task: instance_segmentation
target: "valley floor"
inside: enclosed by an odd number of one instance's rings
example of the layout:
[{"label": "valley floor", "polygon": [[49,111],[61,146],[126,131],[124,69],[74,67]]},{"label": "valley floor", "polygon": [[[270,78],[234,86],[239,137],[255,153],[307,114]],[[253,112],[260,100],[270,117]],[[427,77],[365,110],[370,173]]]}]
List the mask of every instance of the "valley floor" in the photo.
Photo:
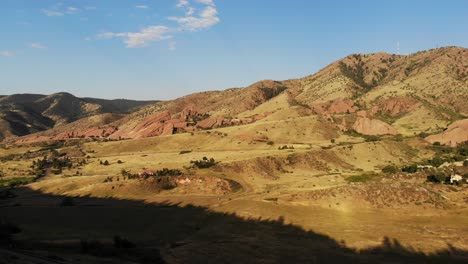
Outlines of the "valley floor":
[{"label": "valley floor", "polygon": [[[86,163],[63,171],[56,175],[49,173],[39,180],[11,191],[12,196],[0,199],[0,219],[19,226],[22,231],[14,236],[16,246],[3,249],[0,253],[0,263],[33,263],[39,259],[45,263],[113,263],[117,258],[123,263],[157,263],[163,261],[170,263],[236,263],[240,262],[275,263],[281,262],[334,263],[438,263],[442,261],[466,263],[468,256],[468,228],[467,187],[427,183],[424,175],[408,175],[400,173],[385,175],[378,173],[387,164],[401,164],[431,155],[422,148],[417,148],[419,140],[396,141],[391,138],[376,142],[366,142],[343,136],[334,143],[323,140],[316,142],[277,142],[273,144],[242,138],[235,134],[234,127],[207,132],[111,142],[96,142],[60,147],[57,151],[77,161],[85,159]],[[40,148],[13,148],[0,152],[3,157],[10,155],[26,155],[22,158],[3,161],[3,168],[13,175],[22,176],[29,170],[30,162],[41,156]],[[129,177],[123,171],[136,175],[148,169],[156,171],[165,168],[182,171],[183,175],[174,177]],[[204,157],[211,158],[220,163],[206,169],[194,168],[190,161],[200,160]],[[115,236],[132,242],[135,247],[116,247]],[[348,176],[369,175],[371,180],[352,182]],[[72,206],[63,206],[64,197],[72,196]],[[169,189],[160,183],[161,178],[172,184]],[[37,157],[30,157],[37,152]]]}]

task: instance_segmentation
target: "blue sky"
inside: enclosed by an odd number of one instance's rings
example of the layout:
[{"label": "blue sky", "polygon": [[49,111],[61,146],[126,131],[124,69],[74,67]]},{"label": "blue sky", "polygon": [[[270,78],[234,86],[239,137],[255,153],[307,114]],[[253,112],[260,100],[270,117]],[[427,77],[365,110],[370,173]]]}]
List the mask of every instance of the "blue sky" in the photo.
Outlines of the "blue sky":
[{"label": "blue sky", "polygon": [[93,0],[1,0],[0,5],[0,94],[27,93],[39,93],[46,94],[63,91],[84,97],[147,99],[171,99],[194,92],[246,86],[262,79],[281,80],[306,76],[315,72],[333,61],[352,53],[366,53],[382,51],[396,54],[398,42],[402,54],[448,45],[468,47],[468,1],[415,1],[366,1],[254,0]]}]

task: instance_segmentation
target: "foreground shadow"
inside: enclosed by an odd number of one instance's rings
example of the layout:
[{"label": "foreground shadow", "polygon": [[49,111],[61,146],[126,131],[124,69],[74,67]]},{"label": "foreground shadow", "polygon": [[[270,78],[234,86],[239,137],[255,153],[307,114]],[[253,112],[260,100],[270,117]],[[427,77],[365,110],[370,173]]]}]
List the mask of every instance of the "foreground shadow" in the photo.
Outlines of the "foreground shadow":
[{"label": "foreground shadow", "polygon": [[[10,254],[12,258],[0,258],[0,263],[35,263],[20,259],[24,256],[47,256],[52,259],[42,259],[42,263],[91,263],[125,263],[129,262],[144,263],[336,263],[468,263],[468,252],[448,245],[447,249],[428,254],[403,246],[398,241],[387,238],[379,246],[357,251],[328,236],[305,230],[297,226],[284,224],[281,219],[276,220],[244,219],[231,214],[212,212],[205,208],[166,203],[158,204],[149,204],[139,201],[104,198],[78,197],[69,200],[61,196],[45,194],[25,188],[18,188],[8,193],[4,191],[0,196],[0,245],[3,249],[0,254]],[[81,258],[67,258],[76,255],[93,257],[85,260]]]}]

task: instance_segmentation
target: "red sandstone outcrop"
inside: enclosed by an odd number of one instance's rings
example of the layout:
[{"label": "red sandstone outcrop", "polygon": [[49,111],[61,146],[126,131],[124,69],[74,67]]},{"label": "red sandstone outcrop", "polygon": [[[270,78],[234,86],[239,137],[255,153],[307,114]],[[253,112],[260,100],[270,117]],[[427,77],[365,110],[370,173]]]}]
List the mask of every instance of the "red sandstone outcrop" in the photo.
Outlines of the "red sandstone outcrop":
[{"label": "red sandstone outcrop", "polygon": [[415,99],[410,97],[404,97],[398,96],[384,99],[380,99],[376,105],[372,107],[371,112],[373,114],[380,112],[393,116],[397,116],[406,113],[410,112],[422,104]]},{"label": "red sandstone outcrop", "polygon": [[357,111],[358,109],[359,108],[355,106],[353,101],[351,100],[335,100],[330,102],[320,103],[312,105],[312,109],[318,114],[323,114],[321,115],[330,114],[336,114],[353,113]]},{"label": "red sandstone outcrop", "polygon": [[[128,138],[141,138],[161,135],[165,130],[165,126],[173,126],[173,124],[166,124],[166,121],[170,121],[171,117],[170,113],[167,111],[161,111],[163,112],[158,112],[147,117],[133,128],[129,127],[119,129],[118,131],[110,136],[111,139]],[[166,132],[167,134],[167,127]]]},{"label": "red sandstone outcrop", "polygon": [[397,135],[398,131],[390,125],[384,122],[377,119],[372,119],[365,117],[358,117],[356,121],[353,126],[353,128],[356,132],[367,135]]},{"label": "red sandstone outcrop", "polygon": [[462,119],[464,120],[459,120],[449,125],[447,129],[443,132],[439,134],[429,136],[424,139],[430,143],[439,142],[442,144],[451,146],[453,147],[463,142],[468,141],[468,119]]}]

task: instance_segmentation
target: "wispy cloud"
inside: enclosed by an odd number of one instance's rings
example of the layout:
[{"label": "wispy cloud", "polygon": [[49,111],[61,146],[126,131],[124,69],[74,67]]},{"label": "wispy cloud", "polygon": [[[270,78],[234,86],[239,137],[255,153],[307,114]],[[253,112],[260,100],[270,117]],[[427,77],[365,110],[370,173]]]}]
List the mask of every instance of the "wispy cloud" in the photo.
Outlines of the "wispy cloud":
[{"label": "wispy cloud", "polygon": [[163,26],[158,25],[156,26],[151,26],[143,29],[137,32],[122,32],[118,33],[108,32],[100,34],[96,37],[103,39],[122,38],[124,42],[128,48],[133,48],[144,47],[148,45],[149,43],[164,40],[171,39],[173,36],[169,34],[170,28]]},{"label": "wispy cloud", "polygon": [[11,51],[3,50],[5,51],[0,51],[0,57],[13,57],[14,55],[15,54]]},{"label": "wispy cloud", "polygon": [[[133,48],[146,47],[152,42],[156,42],[171,39],[174,37],[173,35],[186,31],[190,31],[194,32],[210,28],[220,22],[220,18],[218,16],[218,11],[213,0],[177,0],[176,7],[185,10],[185,16],[171,16],[167,18],[169,21],[173,21],[177,23],[177,26],[167,26],[162,24],[149,26],[135,32],[107,32],[96,35],[97,39],[111,39],[118,38],[123,39],[123,41],[128,48]],[[169,44],[169,50],[176,50],[175,42],[171,41]],[[137,5],[136,8],[148,8],[147,6]]]},{"label": "wispy cloud", "polygon": [[61,4],[58,4],[49,8],[45,8],[41,9],[41,12],[45,15],[51,17],[56,17],[75,14],[82,12],[81,11],[79,8],[72,6],[65,7]]},{"label": "wispy cloud", "polygon": [[45,49],[48,48],[44,45],[40,43],[31,43],[29,46],[34,49]]},{"label": "wispy cloud", "polygon": [[146,5],[136,5],[135,8],[140,9],[147,9],[150,8]]},{"label": "wispy cloud", "polygon": [[50,10],[46,9],[42,9],[41,12],[47,16],[51,16],[49,17],[56,16],[63,16],[64,14],[63,12]]}]

